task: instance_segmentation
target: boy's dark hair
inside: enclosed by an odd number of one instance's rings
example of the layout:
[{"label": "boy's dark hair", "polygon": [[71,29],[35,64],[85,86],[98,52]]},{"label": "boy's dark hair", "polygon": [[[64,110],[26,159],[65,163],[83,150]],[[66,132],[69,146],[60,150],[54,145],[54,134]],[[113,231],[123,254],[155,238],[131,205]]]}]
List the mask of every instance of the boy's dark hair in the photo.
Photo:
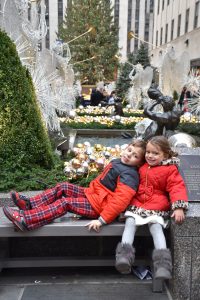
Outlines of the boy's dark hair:
[{"label": "boy's dark hair", "polygon": [[142,151],[144,156],[145,156],[146,148],[146,142],[143,140],[135,139],[134,138],[130,144],[131,145],[135,147],[141,148]]},{"label": "boy's dark hair", "polygon": [[155,136],[151,138],[148,142],[149,142],[153,145],[160,147],[161,151],[166,155],[169,157],[167,158],[172,158],[173,156],[177,156],[178,154],[171,149],[169,142],[167,138],[163,136]]}]

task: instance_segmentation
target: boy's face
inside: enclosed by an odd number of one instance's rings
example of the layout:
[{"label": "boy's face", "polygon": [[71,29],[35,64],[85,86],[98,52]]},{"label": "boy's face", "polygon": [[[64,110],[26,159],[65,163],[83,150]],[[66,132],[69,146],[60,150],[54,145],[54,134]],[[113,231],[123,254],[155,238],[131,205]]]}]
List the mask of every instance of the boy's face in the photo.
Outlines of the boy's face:
[{"label": "boy's face", "polygon": [[143,162],[144,158],[144,154],[141,148],[140,147],[136,147],[131,145],[128,145],[126,149],[122,152],[121,156],[121,160],[124,164],[132,166],[140,166]]}]

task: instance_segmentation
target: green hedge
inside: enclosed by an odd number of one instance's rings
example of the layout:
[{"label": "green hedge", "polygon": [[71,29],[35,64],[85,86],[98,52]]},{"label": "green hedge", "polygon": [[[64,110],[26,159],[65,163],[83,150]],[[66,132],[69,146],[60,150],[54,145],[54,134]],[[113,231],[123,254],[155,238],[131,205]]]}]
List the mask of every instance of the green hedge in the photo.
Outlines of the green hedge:
[{"label": "green hedge", "polygon": [[79,123],[73,122],[69,122],[71,123],[63,123],[61,124],[61,128],[65,128],[82,129],[120,129],[118,130],[122,129],[127,130],[127,129],[131,130],[134,129],[136,123],[134,122],[125,126],[122,124],[117,123],[117,122],[110,126],[109,126],[105,124],[101,124],[97,122],[93,122],[85,124],[81,122]]},{"label": "green hedge", "polygon": [[181,132],[187,133],[193,135],[199,136],[200,138],[200,123],[180,123],[177,129]]},{"label": "green hedge", "polygon": [[[65,128],[82,129],[115,129],[134,130],[136,123],[134,122],[130,124],[125,125],[117,123],[118,122],[115,123],[111,126],[109,126],[105,124],[101,124],[97,122],[93,122],[85,124],[81,122],[80,123],[72,122],[67,124],[66,123],[62,123],[61,126],[63,128],[67,127]],[[194,135],[200,136],[200,123],[180,123],[177,129],[178,130],[181,132],[183,132]]]},{"label": "green hedge", "polygon": [[5,32],[0,31],[0,163],[1,171],[5,165],[10,167],[13,171],[17,168],[29,168],[30,166],[37,165],[48,168],[52,168],[54,160],[53,154],[49,138],[41,117],[36,98],[35,92],[30,75],[26,68],[22,66],[14,44],[6,34]]},{"label": "green hedge", "polygon": [[[124,116],[122,117],[144,117],[144,115],[140,113],[124,113]],[[94,116],[92,117],[100,116],[104,116],[102,115],[106,116],[110,116],[110,113],[106,112],[103,114],[87,113],[88,116]],[[77,112],[77,115],[80,116],[85,116],[85,113]]]},{"label": "green hedge", "polygon": [[[27,69],[23,67],[20,60],[15,46],[6,33],[0,30],[0,171],[0,191],[6,191],[10,189],[21,187],[23,181],[26,186],[27,179],[24,181],[23,177],[35,172],[36,169],[41,172],[47,173],[55,167],[56,158],[53,152],[48,134],[42,119],[31,77]],[[27,184],[27,189],[32,189],[32,184]],[[44,178],[49,176],[45,175]]]}]

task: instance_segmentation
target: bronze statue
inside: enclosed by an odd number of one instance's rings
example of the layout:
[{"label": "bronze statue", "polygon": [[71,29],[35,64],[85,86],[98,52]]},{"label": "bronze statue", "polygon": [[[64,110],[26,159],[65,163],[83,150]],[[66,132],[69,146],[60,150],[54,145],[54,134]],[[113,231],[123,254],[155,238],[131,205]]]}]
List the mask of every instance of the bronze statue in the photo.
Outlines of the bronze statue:
[{"label": "bronze statue", "polygon": [[[174,132],[174,131],[177,127],[180,121],[180,118],[183,113],[182,111],[177,109],[175,106],[175,102],[173,98],[169,96],[164,96],[155,85],[152,85],[147,92],[149,97],[150,98],[154,100],[152,103],[148,104],[144,107],[144,115],[153,121],[150,125],[146,130],[145,132],[144,139],[147,140],[153,136],[158,135],[164,135],[168,137],[175,133]],[[163,112],[156,112],[152,110],[159,104],[161,104],[163,108]]]}]

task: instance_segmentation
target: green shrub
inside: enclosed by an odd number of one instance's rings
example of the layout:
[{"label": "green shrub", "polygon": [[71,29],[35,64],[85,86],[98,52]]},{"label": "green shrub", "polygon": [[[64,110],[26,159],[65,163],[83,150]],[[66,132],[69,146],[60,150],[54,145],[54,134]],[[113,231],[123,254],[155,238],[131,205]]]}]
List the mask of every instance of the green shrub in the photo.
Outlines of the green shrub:
[{"label": "green shrub", "polygon": [[86,124],[82,122],[79,123],[75,122],[72,122],[68,123],[62,123],[61,126],[64,130],[65,126],[67,128],[80,129],[115,129],[124,130],[128,129],[133,130],[135,126],[136,123],[135,122],[128,124],[126,124],[126,126],[120,123],[113,123],[113,125],[101,124],[97,122],[86,123]]},{"label": "green shrub", "polygon": [[193,135],[199,136],[200,138],[200,123],[181,123],[179,124],[177,129],[181,132],[187,133]]},{"label": "green shrub", "polygon": [[35,92],[30,74],[26,68],[22,66],[14,44],[7,35],[6,33],[0,30],[0,166],[1,170],[0,179],[1,186],[5,180],[5,173],[7,179],[10,178],[10,186],[16,184],[17,177],[19,172],[26,173],[26,172],[35,168],[46,170],[50,169],[54,167],[55,159],[49,138],[41,116],[40,110],[37,103]]},{"label": "green shrub", "polygon": [[35,93],[31,78],[28,71],[23,67],[17,54],[15,46],[8,36],[4,32],[0,31],[0,113],[0,166],[1,168],[8,164],[14,171],[17,168],[26,168],[34,165],[38,165],[43,167],[50,168],[53,166],[53,154],[47,132],[43,123],[36,99]]}]

